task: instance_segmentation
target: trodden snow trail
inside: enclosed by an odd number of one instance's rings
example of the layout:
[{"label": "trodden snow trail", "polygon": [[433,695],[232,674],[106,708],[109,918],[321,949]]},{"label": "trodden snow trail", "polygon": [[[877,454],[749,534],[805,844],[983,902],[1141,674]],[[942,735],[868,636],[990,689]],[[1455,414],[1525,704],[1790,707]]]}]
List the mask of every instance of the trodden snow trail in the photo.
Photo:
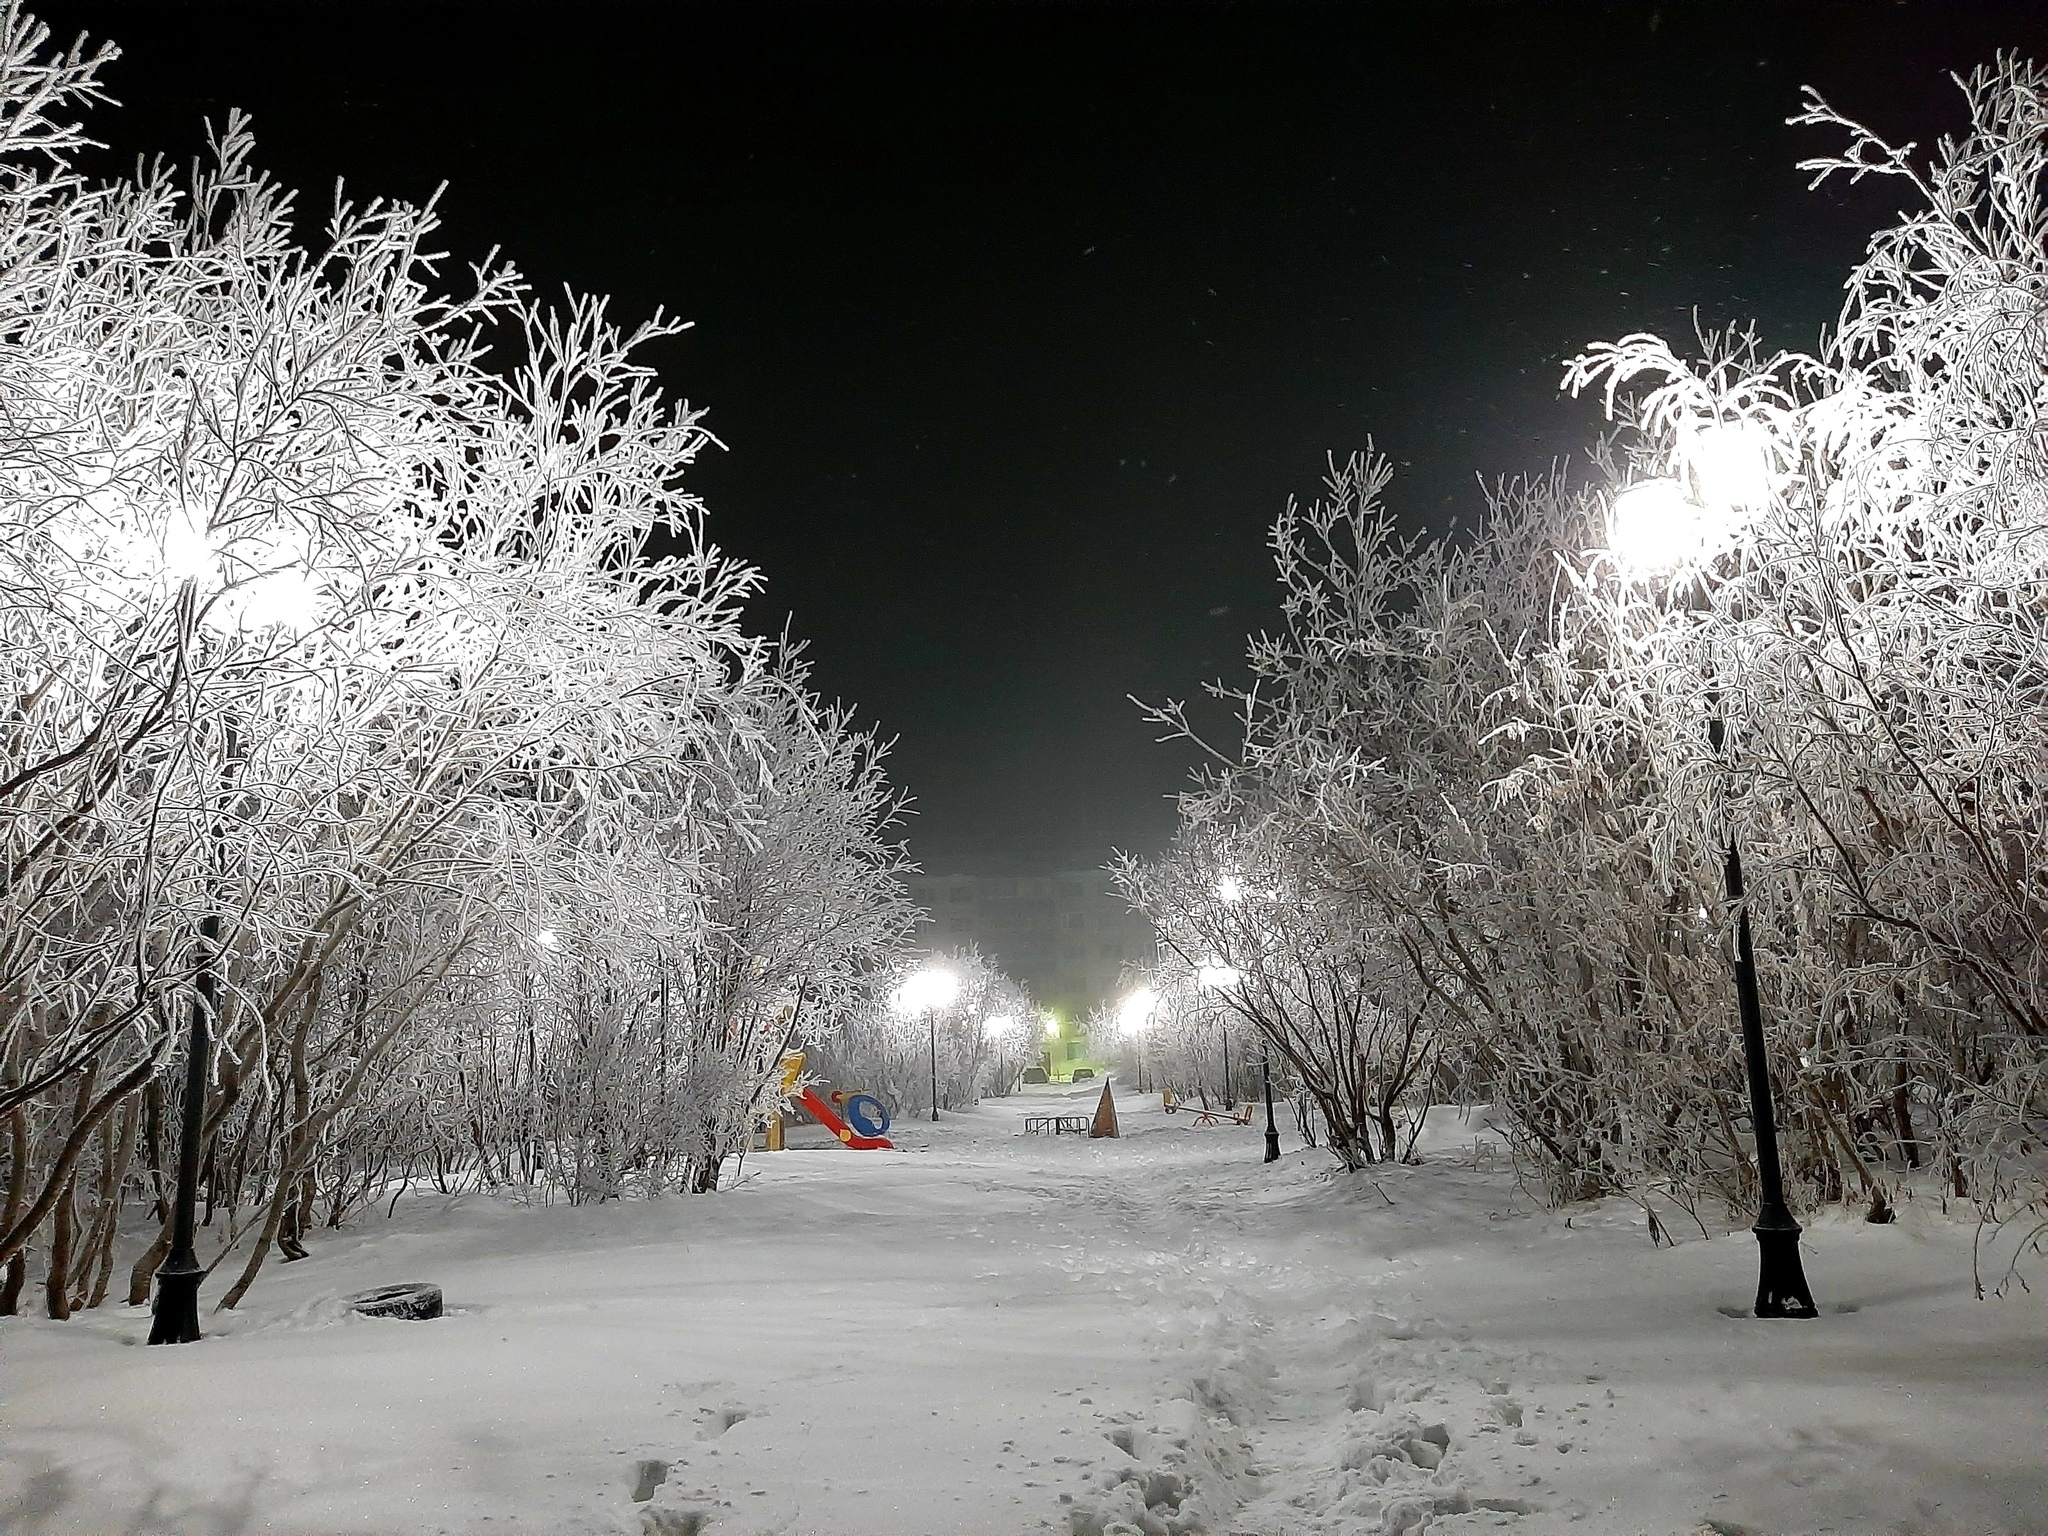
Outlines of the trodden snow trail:
[{"label": "trodden snow trail", "polygon": [[[1755,1250],[1743,1234],[1656,1251],[1629,1207],[1544,1213],[1519,1193],[1476,1123],[1441,1114],[1418,1166],[1342,1177],[1314,1150],[1263,1166],[1258,1127],[1196,1127],[1137,1094],[1120,1094],[1121,1140],[1025,1137],[1021,1125],[1058,1089],[896,1127],[893,1153],[810,1145],[749,1160],[737,1186],[715,1197],[539,1209],[498,1198],[409,1196],[272,1274],[198,1346],[140,1349],[147,1316],[109,1308],[61,1324],[11,1319],[0,1334],[0,1531],[622,1533],[626,1536],[995,1536],[1378,1536],[1391,1532],[2044,1532],[2042,1314],[2033,1299],[1971,1300],[1967,1231],[1915,1211],[1889,1229],[1829,1216],[1809,1228],[1809,1272],[1828,1312],[1812,1324],[1762,1324],[1715,1310],[1741,1301]],[[347,1315],[341,1295],[406,1278],[442,1284],[451,1315],[432,1324],[375,1322]]]}]

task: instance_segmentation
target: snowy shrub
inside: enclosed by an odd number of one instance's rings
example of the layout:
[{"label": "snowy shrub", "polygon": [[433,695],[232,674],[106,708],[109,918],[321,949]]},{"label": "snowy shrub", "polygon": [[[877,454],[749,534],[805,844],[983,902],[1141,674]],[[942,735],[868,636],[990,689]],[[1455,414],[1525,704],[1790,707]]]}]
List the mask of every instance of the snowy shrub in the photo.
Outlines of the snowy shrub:
[{"label": "snowy shrub", "polygon": [[[1254,687],[1235,696],[1245,736],[1183,797],[1180,839],[1163,859],[1126,863],[1122,883],[1187,971],[1219,965],[1245,980],[1226,995],[1302,1076],[1347,1163],[1379,1105],[1448,1088],[1493,1099],[1558,1201],[1624,1191],[1749,1209],[1756,1196],[1729,956],[1735,910],[1722,880],[1729,847],[1744,860],[1789,1177],[1808,1200],[1860,1198],[1881,1219],[1900,1174],[1932,1160],[1948,1189],[1994,1210],[2043,1198],[2044,1005],[2040,768],[2048,755],[2042,603],[2048,289],[2048,73],[2006,59],[1963,82],[1971,128],[1921,165],[1812,97],[1800,121],[1846,131],[1848,147],[1810,170],[1904,178],[1926,206],[1873,238],[1836,329],[1817,355],[1766,355],[1747,332],[1705,338],[1695,361],[1646,334],[1591,348],[1568,369],[1569,387],[1599,390],[1621,436],[1597,449],[1583,482],[1557,474],[1498,486],[1463,536],[1405,541],[1383,503],[1387,465],[1370,454],[1333,466],[1326,497],[1275,525],[1284,625],[1250,649]],[[1662,558],[1630,568],[1609,514],[1629,487]]]},{"label": "snowy shrub", "polygon": [[[465,297],[441,297],[433,209],[338,198],[316,247],[297,244],[291,195],[257,173],[245,124],[232,117],[187,183],[158,167],[97,187],[71,169],[81,136],[64,115],[94,98],[104,55],[50,55],[43,28],[11,8],[0,15],[0,488],[0,683],[14,702],[0,749],[0,1266],[0,1312],[18,1306],[31,1243],[43,1246],[51,1314],[106,1295],[122,1202],[141,1192],[164,1219],[181,1134],[189,1025],[205,1024],[204,1192],[220,1247],[249,1246],[224,1305],[239,1300],[273,1246],[293,1258],[320,1213],[334,1222],[396,1180],[521,1182],[589,1199],[641,1184],[709,1188],[743,1137],[790,1031],[827,1032],[889,967],[911,920],[877,743],[810,695],[792,649],[745,634],[739,609],[758,578],[711,546],[683,476],[707,438],[696,410],[665,400],[640,349],[680,327],[660,316],[628,334],[593,300],[542,308],[508,265],[478,267]],[[168,1246],[168,1222],[129,1280],[140,1300]]]}]

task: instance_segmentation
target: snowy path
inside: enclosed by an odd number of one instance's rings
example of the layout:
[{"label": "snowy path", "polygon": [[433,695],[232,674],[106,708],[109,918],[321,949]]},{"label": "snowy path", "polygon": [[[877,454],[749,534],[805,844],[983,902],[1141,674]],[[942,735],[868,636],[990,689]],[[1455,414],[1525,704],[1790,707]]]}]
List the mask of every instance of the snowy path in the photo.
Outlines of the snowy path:
[{"label": "snowy path", "polygon": [[[1654,1252],[1628,1210],[1564,1219],[1532,1209],[1496,1164],[1471,1159],[1471,1129],[1445,1122],[1428,1166],[1336,1181],[1317,1152],[1263,1168],[1254,1128],[1201,1129],[1125,1099],[1120,1142],[1021,1137],[1021,1099],[901,1129],[897,1154],[815,1147],[750,1161],[744,1186],[717,1198],[532,1211],[492,1200],[410,1200],[317,1247],[313,1261],[268,1271],[244,1310],[195,1349],[143,1350],[143,1317],[112,1309],[62,1325],[22,1319],[0,1331],[0,1531],[705,1533],[709,1536],[937,1536],[947,1532],[1365,1534],[1412,1529],[1685,1533],[1712,1519],[1725,1531],[2048,1532],[2043,1403],[2048,1367],[2039,1302],[1970,1299],[1966,1230],[1910,1220],[1885,1230],[1831,1217],[1807,1244],[1812,1279],[1830,1314],[1805,1326],[1729,1319],[1714,1309],[1743,1301],[1754,1251],[1745,1236]],[[438,1280],[456,1313],[435,1324],[376,1323],[340,1315],[336,1294],[399,1278]],[[632,1501],[635,1467],[649,1459],[669,1467],[649,1501]]]}]

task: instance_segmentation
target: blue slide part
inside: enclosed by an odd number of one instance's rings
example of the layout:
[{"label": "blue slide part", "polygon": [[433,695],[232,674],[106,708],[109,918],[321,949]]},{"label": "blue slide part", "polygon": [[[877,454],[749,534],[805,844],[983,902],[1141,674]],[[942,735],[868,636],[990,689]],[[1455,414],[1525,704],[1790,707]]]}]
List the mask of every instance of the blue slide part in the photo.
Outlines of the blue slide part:
[{"label": "blue slide part", "polygon": [[885,1135],[891,1123],[887,1108],[874,1096],[859,1093],[848,1098],[842,1107],[846,1121],[859,1134],[869,1137],[879,1137]]}]

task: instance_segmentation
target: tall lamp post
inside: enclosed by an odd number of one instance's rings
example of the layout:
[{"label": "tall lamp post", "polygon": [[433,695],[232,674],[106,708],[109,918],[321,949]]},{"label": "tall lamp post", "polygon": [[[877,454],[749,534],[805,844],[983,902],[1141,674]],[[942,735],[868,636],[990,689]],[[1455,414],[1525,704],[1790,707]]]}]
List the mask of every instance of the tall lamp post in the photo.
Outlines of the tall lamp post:
[{"label": "tall lamp post", "polygon": [[1001,1085],[1001,1096],[1008,1096],[1010,1070],[1007,1049],[1007,1041],[1016,1028],[1016,1019],[1009,1015],[999,1015],[985,1018],[982,1025],[982,1036],[985,1041],[992,1042],[996,1047],[997,1080]]},{"label": "tall lamp post", "polygon": [[1279,1160],[1281,1155],[1269,1069],[1270,1044],[1262,1038],[1261,1065],[1261,1079],[1266,1121],[1264,1136],[1265,1146],[1263,1161],[1268,1164]]},{"label": "tall lamp post", "polygon": [[[225,876],[223,853],[234,780],[243,761],[244,747],[234,713],[222,712],[223,748],[219,798],[209,832],[215,887],[197,927],[194,988],[190,1007],[178,1166],[174,1189],[171,1249],[156,1274],[149,1345],[195,1342],[202,1337],[198,1317],[198,1292],[205,1273],[195,1254],[196,1198],[213,1038],[218,1016],[222,913],[218,884]],[[309,551],[271,548],[263,552],[274,563],[269,569],[241,569],[236,581],[228,583],[213,531],[185,520],[174,520],[163,528],[161,574],[178,583],[182,618],[196,629],[203,662],[206,632],[284,631],[302,635],[320,625],[321,594],[313,579]]]},{"label": "tall lamp post", "polygon": [[[231,785],[242,760],[243,743],[233,714],[222,715],[224,751],[219,780],[220,796],[209,830],[209,855],[212,865],[207,908],[200,918],[196,934],[194,988],[189,1007],[187,1058],[181,1117],[179,1161],[174,1189],[172,1245],[158,1271],[148,1344],[194,1343],[202,1337],[198,1316],[198,1291],[206,1273],[195,1252],[196,1203],[214,1026],[218,1018],[221,915],[219,883],[224,876],[223,857]],[[194,601],[194,588],[188,581],[185,601]]]},{"label": "tall lamp post", "polygon": [[197,976],[190,1008],[179,1159],[174,1196],[172,1246],[157,1273],[149,1345],[194,1342],[201,1338],[198,1314],[198,1291],[205,1272],[197,1259],[195,1248],[196,1192],[211,1045],[211,1027],[217,1008],[217,954],[220,932],[220,912],[212,906],[201,918],[198,930]]},{"label": "tall lamp post", "polygon": [[[1640,481],[1617,497],[1611,512],[1610,549],[1622,565],[1640,576],[1672,571],[1699,557],[1718,520],[1724,530],[1748,506],[1768,494],[1767,445],[1754,440],[1755,428],[1711,426],[1694,439],[1694,477],[1701,489],[1697,500],[1678,479]],[[1722,857],[1725,893],[1735,918],[1734,970],[1760,1194],[1758,1219],[1752,1229],[1759,1246],[1759,1276],[1754,1312],[1758,1318],[1810,1318],[1817,1315],[1798,1250],[1801,1229],[1785,1200],[1757,978],[1740,856],[1732,825],[1724,825]],[[1725,723],[1717,694],[1711,701],[1706,735],[1718,759],[1724,752]]]},{"label": "tall lamp post", "polygon": [[1140,1068],[1139,1091],[1144,1091],[1143,1068],[1147,1032],[1159,1000],[1158,992],[1150,984],[1142,984],[1129,994],[1119,1006],[1117,1016],[1118,1032],[1126,1041],[1135,1041],[1139,1052]]},{"label": "tall lamp post", "polygon": [[935,1124],[939,1119],[939,1103],[936,1028],[936,1015],[954,1000],[960,984],[957,975],[944,967],[928,966],[909,977],[898,987],[892,999],[892,1006],[899,1015],[909,1017],[923,1011],[927,1018],[930,1041],[931,1118]]},{"label": "tall lamp post", "polygon": [[[1262,1092],[1266,1114],[1264,1162],[1269,1163],[1279,1160],[1281,1153],[1270,1078],[1270,1043],[1262,1030],[1260,1034],[1261,1051],[1260,1070]],[[1238,986],[1242,980],[1242,972],[1218,959],[1214,958],[1195,969],[1197,986],[1203,990],[1226,991]],[[1242,899],[1233,881],[1230,887],[1219,888],[1219,896],[1227,902]],[[1227,1044],[1227,1028],[1224,1035]]]}]

